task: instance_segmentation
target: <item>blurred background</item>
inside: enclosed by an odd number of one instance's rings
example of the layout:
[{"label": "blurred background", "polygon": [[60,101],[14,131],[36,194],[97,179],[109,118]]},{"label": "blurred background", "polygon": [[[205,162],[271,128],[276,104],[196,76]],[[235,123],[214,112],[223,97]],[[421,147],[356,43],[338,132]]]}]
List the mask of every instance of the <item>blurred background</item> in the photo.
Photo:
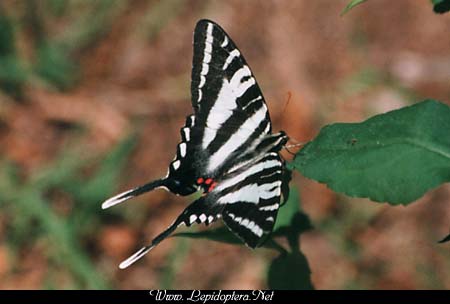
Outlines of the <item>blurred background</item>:
[{"label": "blurred background", "polygon": [[[349,0],[331,1],[254,1],[32,0],[23,1],[1,0],[0,8],[0,289],[28,289],[131,288],[221,289],[266,288],[267,265],[276,253],[266,249],[252,251],[248,248],[201,240],[169,238],[142,260],[126,270],[118,270],[118,263],[164,229],[191,200],[158,190],[106,211],[100,209],[101,202],[113,194],[164,175],[179,140],[179,129],[190,112],[190,81],[193,29],[200,17],[217,21],[231,35],[251,66],[267,100],[275,130],[283,129],[297,141],[309,141],[325,123],[357,121],[431,97],[450,104],[450,14],[433,14],[430,1],[370,0],[341,17],[340,13]],[[436,242],[450,232],[450,186],[446,184],[430,192],[409,207],[393,206],[343,196],[295,173],[291,185],[300,191],[302,210],[309,216],[314,228],[301,236],[300,245],[312,271],[312,281],[317,289],[450,289],[450,246]],[[290,91],[292,98],[283,112]]]}]

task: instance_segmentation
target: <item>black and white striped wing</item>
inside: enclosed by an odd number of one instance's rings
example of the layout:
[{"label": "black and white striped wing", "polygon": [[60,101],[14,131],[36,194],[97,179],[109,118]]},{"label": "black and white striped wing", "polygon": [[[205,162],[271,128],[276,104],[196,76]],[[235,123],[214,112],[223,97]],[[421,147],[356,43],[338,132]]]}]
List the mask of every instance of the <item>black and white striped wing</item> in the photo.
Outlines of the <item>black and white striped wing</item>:
[{"label": "black and white striped wing", "polygon": [[258,246],[272,230],[275,222],[281,199],[283,182],[284,165],[277,152],[270,152],[263,157],[258,161],[237,171],[219,183],[215,190],[219,197],[218,204],[224,206],[222,213],[222,219],[232,232],[236,234],[249,246],[253,248]]},{"label": "black and white striped wing", "polygon": [[185,177],[193,177],[216,176],[224,173],[235,155],[245,154],[253,144],[271,132],[271,124],[269,114],[261,91],[247,63],[231,39],[220,26],[210,20],[202,20],[197,23],[194,34],[194,46],[191,90],[194,113],[182,130],[182,137],[190,139],[179,144],[179,152],[176,158],[171,164],[169,177],[173,177],[188,182]]}]

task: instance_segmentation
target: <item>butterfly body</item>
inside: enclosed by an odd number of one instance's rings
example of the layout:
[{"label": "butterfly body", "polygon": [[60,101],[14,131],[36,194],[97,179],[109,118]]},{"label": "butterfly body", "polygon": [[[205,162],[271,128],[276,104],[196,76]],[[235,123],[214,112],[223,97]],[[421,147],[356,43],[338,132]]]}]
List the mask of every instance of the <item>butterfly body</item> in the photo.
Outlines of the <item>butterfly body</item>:
[{"label": "butterfly body", "polygon": [[107,208],[131,198],[159,187],[164,188],[177,195],[188,195],[198,191],[204,193],[201,197],[189,205],[170,226],[153,240],[150,245],[144,247],[119,266],[125,268],[149,251],[182,224],[189,226],[195,223],[203,223],[208,225],[221,218],[228,228],[238,236],[249,246],[253,248],[261,244],[273,229],[282,194],[286,200],[289,178],[284,163],[278,153],[286,143],[289,137],[282,131],[273,135],[269,113],[260,89],[247,63],[229,36],[214,22],[207,20],[201,20],[197,23],[194,33],[194,50],[191,89],[193,114],[187,116],[185,124],[180,130],[181,138],[175,157],[170,164],[166,177],[117,195],[104,202],[102,207]]}]

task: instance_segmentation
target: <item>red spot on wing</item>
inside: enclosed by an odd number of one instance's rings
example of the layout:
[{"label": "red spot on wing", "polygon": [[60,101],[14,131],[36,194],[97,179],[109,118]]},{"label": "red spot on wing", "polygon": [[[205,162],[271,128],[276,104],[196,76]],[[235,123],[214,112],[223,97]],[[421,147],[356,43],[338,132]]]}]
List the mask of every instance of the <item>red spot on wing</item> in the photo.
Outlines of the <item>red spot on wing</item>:
[{"label": "red spot on wing", "polygon": [[213,182],[210,186],[208,190],[208,192],[210,192],[217,186],[217,182]]},{"label": "red spot on wing", "polygon": [[202,184],[204,181],[205,180],[201,177],[197,179],[197,184]]},{"label": "red spot on wing", "polygon": [[205,184],[208,185],[210,185],[213,181],[213,179],[211,178],[209,178],[205,180]]}]

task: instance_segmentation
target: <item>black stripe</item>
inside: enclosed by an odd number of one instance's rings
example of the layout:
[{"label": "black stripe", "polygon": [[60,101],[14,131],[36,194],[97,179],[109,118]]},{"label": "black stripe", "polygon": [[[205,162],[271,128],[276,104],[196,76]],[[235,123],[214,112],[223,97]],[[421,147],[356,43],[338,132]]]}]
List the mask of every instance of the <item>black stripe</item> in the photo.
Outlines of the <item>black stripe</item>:
[{"label": "black stripe", "polygon": [[[245,111],[249,116],[253,113],[263,105],[264,101],[263,97],[261,94],[261,92],[256,83],[250,87],[245,91],[243,95],[237,98],[236,101],[237,105],[242,109],[246,108],[245,109]],[[249,105],[250,102],[259,97],[260,95],[261,99]]]},{"label": "black stripe", "polygon": [[260,186],[267,183],[272,183],[280,179],[282,174],[281,172],[274,174],[276,171],[281,171],[281,163],[280,166],[270,167],[271,168],[266,168],[251,175],[240,181],[236,184],[231,185],[228,187],[222,190],[220,194],[221,196],[238,191],[242,188],[249,185],[254,184]]}]

